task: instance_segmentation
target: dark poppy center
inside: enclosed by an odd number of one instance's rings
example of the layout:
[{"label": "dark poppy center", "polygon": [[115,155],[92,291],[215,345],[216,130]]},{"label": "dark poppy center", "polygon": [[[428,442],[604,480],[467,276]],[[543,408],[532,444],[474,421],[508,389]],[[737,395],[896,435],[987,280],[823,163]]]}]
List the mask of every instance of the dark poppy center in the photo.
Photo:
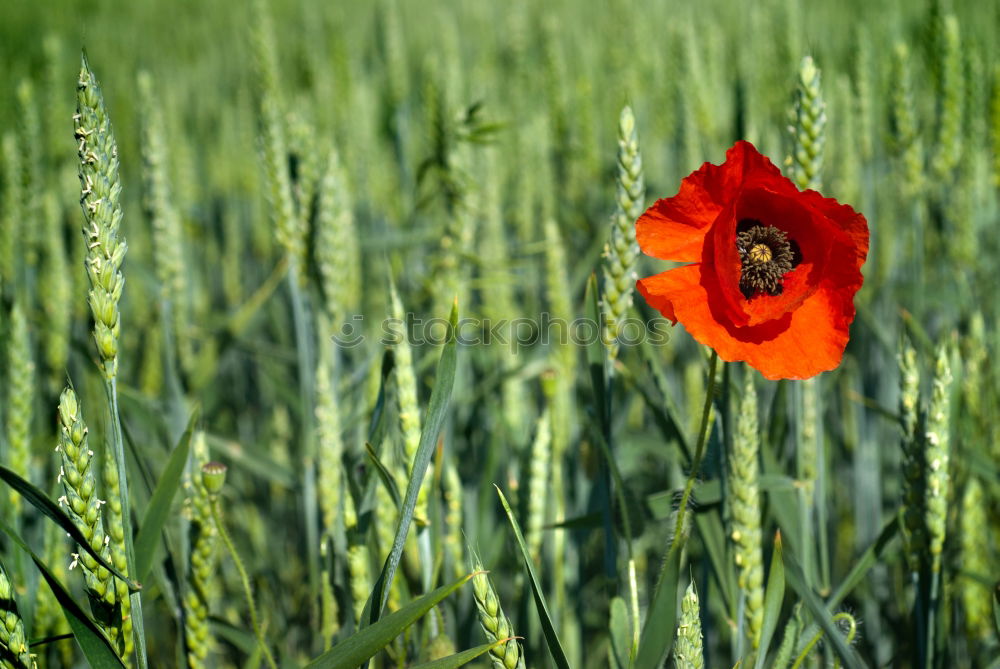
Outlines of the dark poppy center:
[{"label": "dark poppy center", "polygon": [[744,219],[738,222],[736,243],[742,265],[739,286],[742,293],[748,300],[760,294],[775,296],[782,294],[782,278],[800,262],[798,246],[793,240],[789,240],[786,233],[774,226],[766,225],[755,219]]}]

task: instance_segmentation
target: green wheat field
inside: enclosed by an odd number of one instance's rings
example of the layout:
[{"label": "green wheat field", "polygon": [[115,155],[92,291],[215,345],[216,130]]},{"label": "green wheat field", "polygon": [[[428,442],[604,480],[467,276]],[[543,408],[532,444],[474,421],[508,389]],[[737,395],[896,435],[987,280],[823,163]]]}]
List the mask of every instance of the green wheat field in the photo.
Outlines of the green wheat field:
[{"label": "green wheat field", "polygon": [[[78,2],[11,0],[0,13],[0,667],[535,668],[1000,667],[1000,373],[992,361],[1000,352],[1000,4],[993,0],[763,1],[475,0]],[[840,367],[808,380],[769,381],[743,362],[723,362],[633,292],[635,280],[667,269],[637,247],[634,221],[655,200],[677,194],[682,179],[743,138],[790,176],[865,214],[872,237],[848,345]]]}]

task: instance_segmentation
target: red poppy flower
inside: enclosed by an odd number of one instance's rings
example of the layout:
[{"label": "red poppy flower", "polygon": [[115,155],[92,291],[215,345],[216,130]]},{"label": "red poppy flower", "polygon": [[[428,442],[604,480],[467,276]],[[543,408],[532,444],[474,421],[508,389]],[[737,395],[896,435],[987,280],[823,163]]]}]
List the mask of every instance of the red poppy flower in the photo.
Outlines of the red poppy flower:
[{"label": "red poppy flower", "polygon": [[869,235],[865,216],[813,190],[801,191],[749,142],[739,141],[727,152],[726,161],[718,166],[707,163],[683,180],[677,196],[659,200],[636,221],[637,240],[644,253],[660,259],[691,263],[638,281],[637,286],[647,302],[675,324],[680,321],[697,341],[714,349],[724,361],[743,360],[770,379],[803,379],[838,367],[847,343],[849,326],[855,315],[854,296],[863,283],[861,268],[868,253]]}]

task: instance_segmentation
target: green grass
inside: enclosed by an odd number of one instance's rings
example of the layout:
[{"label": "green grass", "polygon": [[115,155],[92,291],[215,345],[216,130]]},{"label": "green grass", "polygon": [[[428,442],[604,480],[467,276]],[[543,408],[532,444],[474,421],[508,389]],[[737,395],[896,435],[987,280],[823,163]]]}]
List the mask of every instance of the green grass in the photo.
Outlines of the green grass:
[{"label": "green grass", "polygon": [[[337,647],[381,667],[414,666],[476,648],[478,666],[503,663],[504,651],[487,653],[475,591],[460,585],[474,563],[489,571],[490,598],[520,639],[498,646],[530,667],[667,666],[699,649],[707,666],[816,666],[993,667],[1000,650],[994,600],[1000,544],[1000,344],[995,284],[1000,261],[1000,49],[995,40],[1000,4],[963,1],[808,3],[791,0],[640,3],[635,1],[477,2],[34,2],[15,0],[0,9],[0,124],[0,359],[15,361],[0,373],[0,463],[34,485],[5,488],[0,555],[24,631],[40,666],[116,666],[123,639],[107,642],[71,553],[78,553],[39,496],[62,496],[56,407],[67,384],[85,407],[94,465],[113,464],[95,483],[98,514],[115,539],[115,569],[135,561],[123,538],[135,532],[142,578],[140,624],[149,666],[243,667],[265,662],[250,614],[279,666],[337,666]],[[712,380],[708,352],[636,297],[628,307],[629,219],[706,161],[718,163],[735,139],[749,139],[789,175],[866,214],[873,238],[844,362],[809,384],[756,380],[757,419],[739,415],[749,368],[721,361]],[[122,212],[118,241],[128,240],[118,334],[97,350],[85,263],[95,238],[85,236],[73,119],[81,51],[85,49],[117,141]],[[608,309],[670,332],[668,343],[618,347],[547,343],[528,336],[544,314],[573,321]],[[199,472],[206,457],[229,466],[217,511],[246,575],[215,539]],[[462,343],[479,329],[463,324],[452,361],[446,323],[456,297],[459,317],[513,321],[494,331],[520,342]],[[421,320],[408,347],[391,340],[401,311]],[[593,275],[615,277],[620,300],[598,304]],[[762,515],[751,542],[731,536],[756,507]],[[121,489],[129,495],[131,521],[108,510]],[[753,552],[752,591],[740,586],[747,552]],[[638,256],[639,276],[663,270],[662,263]],[[117,444],[128,476],[112,484]],[[822,75],[799,69],[809,55]],[[807,161],[795,148],[822,147]],[[685,646],[671,653],[680,623]],[[69,628],[51,613],[69,609]],[[700,643],[690,623],[700,611]],[[740,468],[730,471],[736,438]]]}]

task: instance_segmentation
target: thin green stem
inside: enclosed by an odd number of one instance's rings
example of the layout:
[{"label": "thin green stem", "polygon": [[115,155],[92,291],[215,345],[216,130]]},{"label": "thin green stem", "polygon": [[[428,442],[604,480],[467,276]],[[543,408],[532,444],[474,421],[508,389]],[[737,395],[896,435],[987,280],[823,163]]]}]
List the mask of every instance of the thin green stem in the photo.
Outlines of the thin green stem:
[{"label": "thin green stem", "polygon": [[[119,480],[119,499],[122,511],[122,518],[124,533],[127,575],[133,581],[137,574],[134,551],[126,465],[117,393],[117,380],[114,376],[105,381],[105,389],[108,397],[112,429],[112,447]],[[148,665],[141,601],[141,594],[139,590],[129,592],[135,649],[140,669],[146,669]]]},{"label": "thin green stem", "polygon": [[[822,639],[824,632],[820,629],[812,638],[809,642],[803,649],[792,666],[792,669],[799,669],[815,645]],[[849,628],[846,637],[846,641],[849,645],[853,640],[856,633],[857,625],[853,616],[846,612],[842,612],[831,617],[835,621],[847,620],[849,623]],[[835,666],[840,666],[838,662]]]},{"label": "thin green stem", "polygon": [[698,440],[690,471],[678,510],[678,517],[673,539],[672,546],[680,546],[688,503],[705,453],[708,438],[711,409],[715,392],[716,380],[716,371],[718,360],[718,354],[713,349],[710,360],[706,394],[700,426]]},{"label": "thin green stem", "polygon": [[255,636],[269,666],[273,669],[277,669],[277,665],[266,642],[259,622],[248,575],[231,539],[222,522],[219,507],[219,496],[214,496],[211,502],[211,509],[213,521],[221,538],[235,565],[239,574],[247,603],[252,626]]},{"label": "thin green stem", "polygon": [[936,570],[932,572],[930,584],[930,589],[928,601],[926,637],[926,649],[924,659],[924,666],[928,669],[932,669],[934,665],[935,651],[935,644],[936,612],[938,605],[938,600],[940,585],[940,571]]},{"label": "thin green stem", "polygon": [[[312,593],[320,593],[319,534],[319,520],[313,428],[314,404],[314,348],[310,328],[308,307],[299,282],[299,267],[294,257],[289,257],[289,268],[288,279],[291,296],[296,343],[300,398],[302,405],[302,433],[303,507],[306,533],[308,577]],[[310,598],[310,610],[313,627],[317,630],[320,617],[319,600],[316,596]]]}]

